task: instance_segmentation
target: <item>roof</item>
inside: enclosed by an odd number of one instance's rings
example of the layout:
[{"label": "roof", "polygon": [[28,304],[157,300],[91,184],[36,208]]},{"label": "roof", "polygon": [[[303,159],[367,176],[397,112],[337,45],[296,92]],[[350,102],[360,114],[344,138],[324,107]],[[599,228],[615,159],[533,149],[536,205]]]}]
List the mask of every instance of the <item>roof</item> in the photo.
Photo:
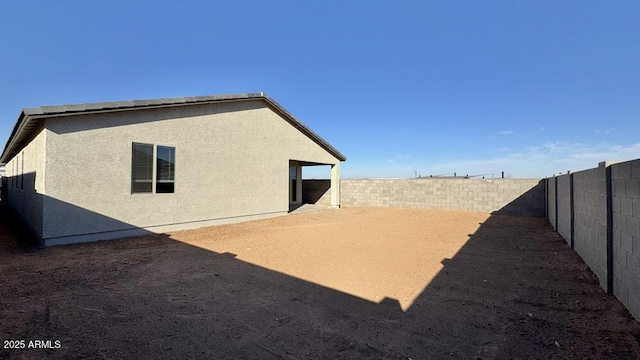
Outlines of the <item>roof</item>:
[{"label": "roof", "polygon": [[346,157],[295,117],[274,100],[263,93],[248,93],[246,94],[236,94],[156,99],[109,102],[77,104],[73,105],[47,106],[23,109],[14,127],[0,158],[0,163],[5,163],[16,155],[31,139],[35,132],[39,127],[43,119],[55,117],[85,114],[138,110],[155,108],[183,106],[229,102],[248,101],[263,101],[292,125],[335,157],[341,161],[345,161]]}]

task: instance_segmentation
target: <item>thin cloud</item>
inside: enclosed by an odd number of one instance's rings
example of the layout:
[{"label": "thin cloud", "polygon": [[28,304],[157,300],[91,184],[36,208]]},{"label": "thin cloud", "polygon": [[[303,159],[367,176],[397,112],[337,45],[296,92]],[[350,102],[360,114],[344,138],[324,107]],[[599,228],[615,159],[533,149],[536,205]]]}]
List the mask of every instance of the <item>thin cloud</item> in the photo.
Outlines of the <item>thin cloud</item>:
[{"label": "thin cloud", "polygon": [[492,152],[497,152],[501,153],[514,152],[517,150],[511,147],[499,147],[494,149],[493,148]]},{"label": "thin cloud", "polygon": [[507,136],[505,135],[510,135],[514,133],[514,131],[510,130],[505,130],[503,131],[497,132],[496,135]]},{"label": "thin cloud", "polygon": [[434,173],[446,170],[468,173],[476,173],[481,174],[488,173],[497,174],[503,171],[511,174],[515,177],[528,177],[539,178],[560,172],[582,170],[596,167],[600,161],[615,160],[625,161],[640,158],[640,143],[628,145],[592,144],[555,142],[508,153],[502,156],[486,159],[461,160],[437,164],[430,167]]},{"label": "thin cloud", "polygon": [[413,177],[416,172],[424,177],[441,174],[481,174],[487,178],[500,177],[503,170],[507,176],[518,178],[543,178],[559,173],[565,173],[569,170],[578,171],[597,167],[599,162],[606,161],[625,161],[640,158],[640,143],[626,145],[612,144],[596,144],[561,142],[551,142],[519,149],[507,148],[498,148],[491,151],[492,156],[482,159],[461,159],[438,163],[436,159],[430,159],[420,156],[397,155],[393,157],[384,159],[383,163],[374,168],[370,167],[353,171],[346,166],[344,175],[351,178],[358,177],[383,177],[404,178]]},{"label": "thin cloud", "polygon": [[602,134],[609,134],[615,131],[615,129],[613,128],[609,128],[605,129],[594,129],[594,132]]}]

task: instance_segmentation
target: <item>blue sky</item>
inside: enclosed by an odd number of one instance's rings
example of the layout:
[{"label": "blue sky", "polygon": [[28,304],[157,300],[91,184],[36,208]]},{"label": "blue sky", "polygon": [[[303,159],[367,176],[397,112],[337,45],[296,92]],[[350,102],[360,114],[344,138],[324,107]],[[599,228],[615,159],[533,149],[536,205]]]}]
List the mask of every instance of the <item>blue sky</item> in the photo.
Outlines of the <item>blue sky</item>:
[{"label": "blue sky", "polygon": [[[539,177],[597,166],[598,161],[640,159],[640,2],[636,1],[348,1],[116,1],[27,1],[0,2],[0,142],[4,144],[22,108],[45,105],[251,92],[266,92],[348,157],[342,168],[342,177],[412,177],[416,170],[420,175],[505,173],[513,177]],[[304,177],[328,176],[328,170],[318,173],[305,170]]]}]

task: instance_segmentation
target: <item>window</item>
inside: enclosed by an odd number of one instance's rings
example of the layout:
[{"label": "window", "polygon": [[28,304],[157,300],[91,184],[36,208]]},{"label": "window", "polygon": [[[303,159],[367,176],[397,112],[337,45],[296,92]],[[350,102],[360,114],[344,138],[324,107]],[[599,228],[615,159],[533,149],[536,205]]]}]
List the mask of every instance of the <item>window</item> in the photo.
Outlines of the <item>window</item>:
[{"label": "window", "polygon": [[294,166],[290,166],[289,169],[290,189],[291,199],[292,203],[297,201],[297,168]]},{"label": "window", "polygon": [[[155,146],[155,154],[154,151],[154,145],[148,144],[133,143],[132,150],[132,193],[152,193],[155,189],[155,193],[174,193],[175,187],[175,147]],[[155,187],[153,186],[155,181]]]},{"label": "window", "polygon": [[174,193],[175,173],[175,148],[162,146],[157,146],[156,182],[156,193]]},{"label": "window", "polygon": [[145,144],[138,144],[134,143],[132,153],[132,193],[143,193],[152,192],[152,186],[153,178],[152,180],[153,168],[153,145]]}]

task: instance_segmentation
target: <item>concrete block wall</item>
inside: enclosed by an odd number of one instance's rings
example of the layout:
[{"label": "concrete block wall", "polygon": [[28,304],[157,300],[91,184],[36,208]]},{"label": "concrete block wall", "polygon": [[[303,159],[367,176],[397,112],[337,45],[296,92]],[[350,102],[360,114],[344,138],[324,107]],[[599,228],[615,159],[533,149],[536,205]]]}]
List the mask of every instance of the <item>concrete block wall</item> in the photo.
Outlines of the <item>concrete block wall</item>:
[{"label": "concrete block wall", "polygon": [[[576,251],[597,276],[602,288],[616,296],[629,310],[636,319],[640,320],[640,158],[632,161],[617,163],[603,162],[596,168],[547,179],[548,191],[547,204],[550,222],[555,221],[554,204],[557,203],[557,217],[558,231]],[[557,194],[553,190],[557,181]],[[573,233],[573,243],[569,242]]]},{"label": "concrete block wall", "polygon": [[607,290],[607,232],[606,187],[605,167],[601,166],[597,168],[574,173],[574,249],[597,276],[602,287]]},{"label": "concrete block wall", "polygon": [[[489,212],[508,215],[543,217],[545,213],[545,183],[535,179],[497,179],[493,180],[467,179],[430,179],[341,179],[341,204],[348,206],[373,206],[419,208]],[[330,180],[303,180],[303,202],[324,205],[330,205]]]},{"label": "concrete block wall", "polygon": [[499,214],[525,216],[534,216],[541,217],[545,215],[544,188],[544,183],[536,179],[452,179],[423,178],[419,179],[341,179],[341,204],[348,206],[370,206],[424,208],[450,210],[461,210],[483,212],[495,212]]},{"label": "concrete block wall", "polygon": [[556,177],[550,177],[547,182],[547,191],[548,195],[547,204],[547,216],[553,228],[557,230],[556,217],[556,200],[555,202],[556,196]]},{"label": "concrete block wall", "polygon": [[331,206],[331,193],[330,189],[331,185],[331,181],[324,179],[304,179],[302,182],[302,199],[303,203],[318,204],[316,205]]},{"label": "concrete block wall", "polygon": [[572,231],[571,214],[571,175],[567,174],[555,178],[557,185],[557,222],[556,229],[563,237],[570,246],[571,244]]},{"label": "concrete block wall", "polygon": [[636,318],[640,319],[640,189],[640,159],[632,161],[611,165],[611,191],[612,229],[613,293],[631,312]]}]

